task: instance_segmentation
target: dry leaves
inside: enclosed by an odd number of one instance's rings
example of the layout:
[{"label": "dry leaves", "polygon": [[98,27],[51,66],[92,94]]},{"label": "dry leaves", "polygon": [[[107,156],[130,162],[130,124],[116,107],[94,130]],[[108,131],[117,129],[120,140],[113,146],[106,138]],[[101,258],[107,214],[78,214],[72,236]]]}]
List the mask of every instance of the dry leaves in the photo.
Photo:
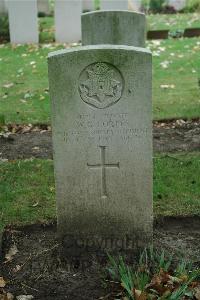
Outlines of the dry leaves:
[{"label": "dry leaves", "polygon": [[4,84],[3,87],[6,88],[10,88],[15,85],[13,84],[15,83],[7,83],[9,84]]},{"label": "dry leaves", "polygon": [[31,295],[20,295],[15,298],[18,300],[30,300],[35,298]]},{"label": "dry leaves", "polygon": [[0,277],[0,300],[13,300],[14,298],[14,297],[11,293],[7,292],[3,289],[6,285],[6,282],[3,277]]},{"label": "dry leaves", "polygon": [[174,89],[175,87],[175,85],[173,84],[164,84],[160,85],[160,88],[165,89]]},{"label": "dry leaves", "polygon": [[194,288],[194,295],[197,300],[200,300],[200,284],[198,287]]},{"label": "dry leaves", "polygon": [[7,293],[4,291],[3,290],[1,294],[0,292],[0,300],[13,300],[14,298],[14,296],[10,293],[9,292]]},{"label": "dry leaves", "polygon": [[9,251],[5,256],[6,261],[4,262],[6,263],[12,261],[15,255],[17,254],[18,250],[16,246],[17,245],[12,245]]},{"label": "dry leaves", "polygon": [[0,288],[1,288],[5,287],[6,283],[3,277],[0,277]]}]

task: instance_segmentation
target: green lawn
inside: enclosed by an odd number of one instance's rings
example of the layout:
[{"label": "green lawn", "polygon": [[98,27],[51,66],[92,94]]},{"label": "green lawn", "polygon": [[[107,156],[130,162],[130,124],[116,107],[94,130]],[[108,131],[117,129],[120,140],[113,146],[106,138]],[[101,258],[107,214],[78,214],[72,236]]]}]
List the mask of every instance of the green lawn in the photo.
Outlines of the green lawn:
[{"label": "green lawn", "polygon": [[[53,164],[51,160],[41,160],[35,159],[33,160],[19,160],[11,162],[5,162],[0,164],[0,225],[1,229],[5,224],[14,223],[32,223],[40,221],[47,221],[56,217],[55,202],[55,192],[53,174]],[[154,159],[154,212],[155,216],[162,215],[200,215],[200,153],[192,153],[188,154],[158,155]]]},{"label": "green lawn", "polygon": [[189,28],[200,27],[200,13],[189,13],[187,14],[162,14],[148,15],[147,18],[147,29],[150,30],[159,30],[168,29],[171,31],[180,30],[184,30],[185,28]]},{"label": "green lawn", "polygon": [[43,42],[47,43],[52,42],[55,40],[55,34],[54,21],[53,17],[42,17],[44,18],[39,18],[39,29],[40,33],[39,35],[39,39],[41,43]]},{"label": "green lawn", "polygon": [[[186,14],[155,14],[147,15],[147,29],[150,30],[157,30],[168,29],[171,31],[180,30],[184,30],[185,28],[189,28],[200,27],[200,13],[190,13]],[[52,42],[54,39],[54,18],[52,17],[45,17],[43,18],[39,18],[40,34],[40,41],[42,42],[46,41],[47,42]]]},{"label": "green lawn", "polygon": [[[63,48],[63,45],[47,44],[41,44],[39,47],[35,46],[18,46],[14,48],[8,44],[0,45],[0,68],[1,72],[0,81],[0,113],[5,116],[6,123],[50,123],[50,111],[48,87],[47,66],[47,56],[49,52]],[[154,119],[177,118],[192,118],[200,116],[200,90],[198,84],[198,78],[200,78],[200,61],[199,57],[200,47],[200,38],[187,39],[155,41],[148,42],[147,45],[153,52],[153,107]]]}]

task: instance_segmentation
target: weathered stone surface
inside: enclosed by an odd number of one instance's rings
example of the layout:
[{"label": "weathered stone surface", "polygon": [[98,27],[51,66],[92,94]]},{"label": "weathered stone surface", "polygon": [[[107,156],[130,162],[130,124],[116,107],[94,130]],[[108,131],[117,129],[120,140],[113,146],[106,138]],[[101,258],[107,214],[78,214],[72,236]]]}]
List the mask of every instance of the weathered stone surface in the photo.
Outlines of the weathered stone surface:
[{"label": "weathered stone surface", "polygon": [[56,41],[61,43],[66,42],[66,43],[79,42],[81,39],[81,21],[82,5],[82,1],[80,0],[55,0],[55,11],[54,9],[55,17],[55,33]]},{"label": "weathered stone surface", "polygon": [[132,12],[126,11],[96,11],[82,14],[82,44],[85,45],[110,44],[121,45],[126,45],[140,47],[145,47],[145,32],[146,34],[145,25],[145,15],[141,13]]},{"label": "weathered stone surface", "polygon": [[5,3],[7,3],[9,19],[9,23],[10,35],[11,43],[38,43],[39,36],[38,31],[37,7],[37,0],[31,0],[27,1],[21,0],[16,1],[14,0],[10,0]]},{"label": "weathered stone surface", "polygon": [[[52,104],[52,117],[55,173],[58,222],[58,234],[64,239],[76,245],[104,250],[109,249],[137,249],[151,242],[152,234],[152,144],[151,121],[151,53],[145,49],[126,46],[83,46],[75,49],[57,51],[49,55],[49,74],[50,92]],[[71,243],[68,247],[72,247]]]}]

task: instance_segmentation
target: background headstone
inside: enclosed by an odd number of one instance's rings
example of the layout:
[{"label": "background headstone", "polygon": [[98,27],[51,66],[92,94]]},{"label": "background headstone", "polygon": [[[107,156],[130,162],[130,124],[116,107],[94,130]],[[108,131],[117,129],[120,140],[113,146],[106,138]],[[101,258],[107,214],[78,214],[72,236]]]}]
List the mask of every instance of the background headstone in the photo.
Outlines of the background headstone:
[{"label": "background headstone", "polygon": [[128,0],[128,9],[133,11],[137,11],[137,12],[141,11],[141,2],[143,1],[139,0]]},{"label": "background headstone", "polygon": [[82,14],[82,45],[108,44],[112,44],[127,45],[139,47],[145,47],[145,38],[146,34],[145,25],[145,15],[141,13],[132,12],[128,11],[97,11],[93,12],[87,13]]},{"label": "background headstone", "polygon": [[55,0],[55,32],[56,42],[65,42],[69,43],[73,42],[77,42],[81,40],[81,21],[82,5],[82,1],[80,0]]},{"label": "background headstone", "polygon": [[186,4],[186,0],[169,0],[168,3],[168,5],[173,6],[176,10],[180,10],[184,8]]},{"label": "background headstone", "polygon": [[50,13],[50,5],[49,0],[37,0],[38,11],[39,13],[43,13],[47,15],[51,14]]},{"label": "background headstone", "polygon": [[58,222],[58,232],[64,241],[68,252],[76,246],[100,251],[105,249],[120,250],[136,249],[147,246],[152,240],[152,164],[151,77],[152,68],[150,51],[144,49],[127,46],[105,45],[79,47],[75,49],[58,51],[49,55],[49,73],[50,93],[52,104],[52,114],[54,157]]},{"label": "background headstone", "polygon": [[82,5],[83,12],[84,11],[93,11],[95,9],[95,5],[94,0],[83,0]]},{"label": "background headstone", "polygon": [[31,0],[27,1],[21,0],[8,0],[7,3],[9,19],[10,39],[12,44],[13,43],[21,43],[19,44],[28,43],[38,43],[39,36],[38,33],[38,29],[37,6],[37,0]]},{"label": "background headstone", "polygon": [[6,15],[8,13],[7,8],[6,1],[4,0],[0,0],[0,15]]},{"label": "background headstone", "polygon": [[117,9],[122,10],[128,10],[128,0],[101,0],[100,2],[100,6],[101,10],[113,10]]}]

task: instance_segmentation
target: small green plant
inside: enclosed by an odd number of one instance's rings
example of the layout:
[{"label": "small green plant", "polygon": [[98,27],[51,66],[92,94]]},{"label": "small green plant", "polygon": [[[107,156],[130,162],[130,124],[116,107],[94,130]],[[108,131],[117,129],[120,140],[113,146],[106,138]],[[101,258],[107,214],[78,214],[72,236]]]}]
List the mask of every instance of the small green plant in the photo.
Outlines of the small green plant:
[{"label": "small green plant", "polygon": [[122,299],[143,300],[155,299],[156,300],[176,300],[186,299],[195,299],[195,286],[200,286],[200,269],[195,269],[192,264],[184,260],[182,260],[175,265],[171,255],[167,255],[163,250],[160,254],[152,248],[148,249],[145,249],[140,256],[138,263],[134,263],[134,265],[127,265],[121,255],[117,261],[112,256],[108,256],[111,265],[108,270],[112,278],[119,283],[119,287],[124,288],[121,293]]},{"label": "small green plant", "polygon": [[187,13],[200,12],[200,1],[198,0],[187,0],[186,3],[186,4],[185,8],[183,8],[182,12]]},{"label": "small green plant", "polygon": [[158,13],[162,12],[163,8],[167,5],[167,1],[165,0],[150,0],[149,3],[149,10],[153,13]]}]

